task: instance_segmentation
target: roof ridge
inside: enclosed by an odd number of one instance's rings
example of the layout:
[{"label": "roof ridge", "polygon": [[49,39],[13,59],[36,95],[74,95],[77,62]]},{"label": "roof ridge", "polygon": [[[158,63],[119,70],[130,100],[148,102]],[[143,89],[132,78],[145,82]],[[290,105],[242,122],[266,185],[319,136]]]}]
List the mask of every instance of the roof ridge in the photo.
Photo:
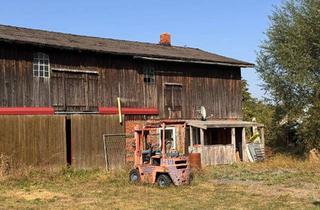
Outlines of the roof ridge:
[{"label": "roof ridge", "polygon": [[166,47],[170,47],[183,48],[183,49],[187,48],[192,49],[199,50],[201,49],[193,47],[185,46],[173,45],[169,46],[165,45],[160,45],[162,44],[149,42],[127,40],[123,39],[119,39],[103,37],[96,36],[90,35],[83,35],[72,33],[67,33],[63,32],[55,31],[33,28],[22,27],[13,25],[10,25],[0,24],[0,27],[7,27],[14,28],[19,30],[20,29],[32,31],[36,31],[48,33],[53,33],[63,35],[67,35],[71,36],[88,38],[99,39],[116,41],[123,42],[135,43],[142,44],[146,44],[154,46]]},{"label": "roof ridge", "polygon": [[77,34],[30,28],[0,24],[0,39],[25,43],[59,47],[69,49],[81,49],[99,52],[119,54],[128,55],[147,56],[163,58],[178,58],[182,60],[188,60],[200,63],[204,61],[214,63],[221,65],[234,64],[240,67],[252,67],[253,64],[239,60],[202,50],[198,48],[174,45],[170,46],[166,46],[156,43],[109,38]]}]

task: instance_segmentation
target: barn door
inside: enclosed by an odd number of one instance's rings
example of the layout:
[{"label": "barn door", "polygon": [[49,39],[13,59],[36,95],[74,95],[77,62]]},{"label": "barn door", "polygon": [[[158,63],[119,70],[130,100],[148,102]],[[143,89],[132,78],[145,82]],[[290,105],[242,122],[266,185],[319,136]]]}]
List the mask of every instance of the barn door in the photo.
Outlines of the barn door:
[{"label": "barn door", "polygon": [[54,71],[51,73],[50,84],[50,88],[51,102],[56,111],[66,111],[65,94],[65,87],[64,76],[64,72],[58,72]]},{"label": "barn door", "polygon": [[90,114],[86,115],[70,115],[71,123],[71,130],[70,128],[71,136],[71,165],[76,168],[102,168],[113,169],[122,167],[125,163],[126,140],[124,135],[119,135],[125,133],[125,124],[119,124],[119,119],[118,115],[99,115]]},{"label": "barn door", "polygon": [[97,111],[98,107],[98,98],[97,100],[98,92],[98,76],[94,74],[60,71],[53,71],[51,81],[51,96],[52,106],[58,111],[78,112],[87,111]]},{"label": "barn door", "polygon": [[87,104],[88,100],[86,97],[87,88],[88,84],[87,83],[86,74],[70,73],[65,73],[64,77],[65,81],[65,93],[66,103],[65,105],[67,109],[67,111],[84,111],[88,110],[87,108]]},{"label": "barn door", "polygon": [[165,116],[168,118],[181,118],[182,116],[182,85],[178,84],[165,84],[164,93],[164,98]]}]

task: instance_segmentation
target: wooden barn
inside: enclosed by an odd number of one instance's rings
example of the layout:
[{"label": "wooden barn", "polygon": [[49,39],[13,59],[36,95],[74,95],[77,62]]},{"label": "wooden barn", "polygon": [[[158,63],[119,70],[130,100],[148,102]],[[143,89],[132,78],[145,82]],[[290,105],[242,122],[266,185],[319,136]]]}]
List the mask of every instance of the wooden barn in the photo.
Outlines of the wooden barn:
[{"label": "wooden barn", "polygon": [[[253,67],[253,64],[207,52],[196,48],[172,46],[170,34],[165,33],[160,36],[160,42],[155,44],[76,35],[0,25],[0,152],[10,156],[14,159],[29,164],[55,164],[62,165],[68,163],[78,168],[101,167],[105,165],[103,139],[108,134],[119,134],[119,141],[124,138],[123,133],[133,133],[133,125],[166,120],[171,122],[166,131],[172,137],[175,149],[182,153],[197,152],[202,153],[202,161],[205,165],[234,162],[238,150],[242,160],[246,161],[246,142],[249,138],[245,129],[257,126],[263,144],[263,126],[256,122],[242,122],[241,67]],[[203,122],[199,114],[200,107],[206,107],[207,119]],[[121,112],[124,116],[124,122],[119,124],[118,105],[121,106]]]}]

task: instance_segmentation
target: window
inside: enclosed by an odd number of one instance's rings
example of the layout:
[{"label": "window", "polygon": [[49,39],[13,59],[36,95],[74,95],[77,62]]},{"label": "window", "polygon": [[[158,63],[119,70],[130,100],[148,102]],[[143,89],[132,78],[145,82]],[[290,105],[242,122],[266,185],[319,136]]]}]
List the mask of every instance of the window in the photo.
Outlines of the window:
[{"label": "window", "polygon": [[180,84],[165,84],[164,95],[165,93],[165,107],[170,107],[172,111],[178,111],[182,109],[182,85]]},{"label": "window", "polygon": [[50,67],[49,56],[46,54],[38,52],[39,53],[35,53],[33,57],[33,76],[36,77],[41,77],[48,78],[49,76],[49,71]]},{"label": "window", "polygon": [[[171,148],[176,149],[176,129],[173,127],[166,127],[165,130],[165,136],[166,142],[167,144],[170,140],[171,142]],[[162,137],[163,133],[162,130],[163,132],[162,128],[160,128],[158,129],[159,135],[159,140],[158,138],[159,144],[160,149],[161,147]]]},{"label": "window", "polygon": [[205,145],[226,145],[231,144],[231,128],[209,128],[206,130],[205,141]]},{"label": "window", "polygon": [[193,142],[193,144],[194,144],[198,145],[196,144],[201,144],[200,139],[200,129],[196,127],[192,127]]},{"label": "window", "polygon": [[145,67],[144,65],[144,82],[146,83],[153,84],[155,81],[155,74],[154,67],[150,65],[146,65]]}]

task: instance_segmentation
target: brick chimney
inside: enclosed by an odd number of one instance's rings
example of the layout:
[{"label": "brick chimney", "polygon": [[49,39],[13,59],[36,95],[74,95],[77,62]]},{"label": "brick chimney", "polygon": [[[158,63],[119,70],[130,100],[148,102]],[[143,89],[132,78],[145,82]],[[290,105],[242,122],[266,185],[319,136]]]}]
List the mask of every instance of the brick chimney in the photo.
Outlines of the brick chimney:
[{"label": "brick chimney", "polygon": [[162,45],[169,46],[171,46],[171,36],[170,34],[165,32],[164,34],[163,32],[160,36],[160,42],[158,42]]}]

